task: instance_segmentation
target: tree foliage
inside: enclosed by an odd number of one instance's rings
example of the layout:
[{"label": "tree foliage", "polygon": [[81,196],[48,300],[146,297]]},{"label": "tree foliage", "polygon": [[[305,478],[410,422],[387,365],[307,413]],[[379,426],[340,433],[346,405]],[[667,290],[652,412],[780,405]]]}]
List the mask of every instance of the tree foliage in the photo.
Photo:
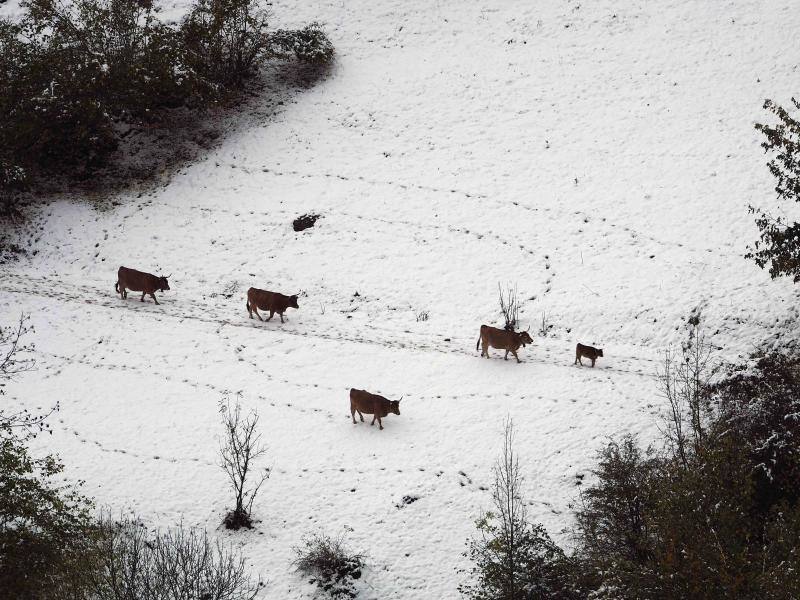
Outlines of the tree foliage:
[{"label": "tree foliage", "polygon": [[[765,139],[761,144],[765,151],[774,154],[767,166],[777,181],[775,190],[779,199],[794,202],[800,202],[800,122],[783,107],[769,99],[765,101],[764,108],[777,117],[778,121],[775,125],[763,124],[756,124],[755,128],[764,135]],[[772,278],[783,276],[791,277],[795,283],[800,281],[800,224],[782,216],[773,216],[770,212],[751,206],[750,212],[757,215],[756,223],[760,232],[760,237],[744,257],[754,260],[759,267],[768,269]],[[792,97],[791,102],[794,110],[800,110],[800,103]]]}]

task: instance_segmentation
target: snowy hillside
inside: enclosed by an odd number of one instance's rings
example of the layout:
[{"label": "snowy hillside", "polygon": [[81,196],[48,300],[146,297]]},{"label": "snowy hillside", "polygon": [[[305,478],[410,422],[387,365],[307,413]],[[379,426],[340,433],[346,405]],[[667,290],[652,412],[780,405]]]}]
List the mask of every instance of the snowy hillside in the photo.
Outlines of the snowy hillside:
[{"label": "snowy hillside", "polygon": [[[579,482],[607,437],[629,431],[652,436],[658,404],[654,376],[662,349],[683,339],[685,319],[696,309],[725,359],[741,357],[797,321],[797,291],[789,281],[775,281],[741,256],[757,234],[746,205],[773,203],[773,185],[754,125],[766,96],[782,102],[798,92],[798,55],[791,52],[800,23],[795,2],[500,2],[352,0],[348,2],[273,2],[276,26],[322,21],[339,54],[331,77],[293,95],[268,96],[213,154],[182,170],[154,193],[121,195],[112,209],[99,210],[75,199],[53,198],[34,217],[33,256],[0,268],[0,314],[7,325],[22,311],[32,314],[39,369],[10,385],[9,402],[32,408],[61,402],[51,437],[37,439],[38,449],[57,452],[102,506],[135,511],[153,526],[201,525],[240,545],[254,569],[269,581],[264,598],[313,598],[314,588],[291,569],[292,549],[306,532],[350,529],[350,543],[370,556],[362,598],[456,598],[464,543],[483,508],[506,414],[516,421],[532,516],[563,543]],[[217,529],[229,501],[224,474],[217,465],[220,398],[239,391],[244,405],[258,409],[274,472],[255,506],[259,527],[244,534]],[[517,282],[524,303],[523,326],[538,331],[543,311],[554,328],[520,353],[523,363],[480,359],[475,347],[480,323],[498,324],[497,283]],[[386,417],[383,430],[350,421],[347,390],[352,386],[403,399],[402,415]],[[119,265],[172,275],[160,306],[113,294]],[[300,295],[300,311],[289,310],[287,323],[248,320],[244,293],[251,286]],[[605,348],[595,370],[572,366],[576,341]],[[323,215],[314,228],[295,234],[291,220],[311,210]],[[181,3],[166,9],[179,17]]]}]

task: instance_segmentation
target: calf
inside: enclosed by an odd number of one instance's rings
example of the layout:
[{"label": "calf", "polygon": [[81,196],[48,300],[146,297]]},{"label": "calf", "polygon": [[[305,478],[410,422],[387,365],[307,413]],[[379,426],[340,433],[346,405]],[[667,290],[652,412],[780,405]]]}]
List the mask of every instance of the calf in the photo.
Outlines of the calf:
[{"label": "calf", "polygon": [[152,274],[121,266],[118,271],[118,280],[114,287],[123,300],[127,298],[127,290],[142,292],[141,302],[144,302],[145,295],[150,295],[153,299],[155,304],[159,304],[154,294],[155,291],[165,291],[170,290],[167,279],[171,276],[156,276]]},{"label": "calf", "polygon": [[354,389],[350,389],[350,404],[351,416],[355,425],[357,423],[354,416],[357,411],[362,422],[364,422],[364,418],[362,413],[373,414],[373,419],[370,425],[374,425],[376,418],[378,422],[380,430],[383,430],[381,419],[391,413],[400,415],[399,404],[402,399],[395,401],[391,401],[379,395],[373,394],[363,390]]},{"label": "calf", "polygon": [[258,309],[270,311],[269,317],[265,320],[269,321],[275,313],[279,314],[282,323],[284,322],[283,313],[290,307],[299,309],[297,301],[298,295],[287,296],[276,292],[272,292],[251,287],[247,293],[247,299],[246,306],[251,320],[254,312],[259,319],[264,321],[258,312]]},{"label": "calf", "polygon": [[517,350],[522,346],[534,343],[527,331],[517,332],[496,328],[483,324],[480,328],[480,335],[476,347],[476,351],[482,344],[481,353],[482,357],[490,358],[489,353],[489,348],[501,349],[506,351],[504,359],[506,360],[510,351],[516,359],[519,364],[521,362],[517,354]]},{"label": "calf", "polygon": [[603,350],[578,343],[576,346],[576,356],[573,364],[582,364],[581,358],[584,357],[591,359],[591,366],[595,367],[595,362],[598,357],[603,357]]}]

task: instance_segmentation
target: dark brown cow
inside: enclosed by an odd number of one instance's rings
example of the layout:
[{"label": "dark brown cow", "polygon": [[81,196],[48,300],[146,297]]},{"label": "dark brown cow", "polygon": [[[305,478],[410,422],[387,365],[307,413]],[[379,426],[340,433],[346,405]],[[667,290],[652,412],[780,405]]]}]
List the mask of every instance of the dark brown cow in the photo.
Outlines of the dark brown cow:
[{"label": "dark brown cow", "polygon": [[395,401],[389,400],[382,396],[370,393],[364,390],[350,389],[350,404],[351,416],[355,425],[357,423],[354,416],[357,411],[362,422],[364,422],[364,418],[362,413],[373,414],[373,419],[370,425],[374,425],[376,418],[378,422],[380,430],[383,430],[381,419],[391,413],[400,415],[399,404],[402,399]]},{"label": "dark brown cow", "polygon": [[580,363],[582,365],[581,357],[585,357],[590,359],[592,368],[595,366],[595,362],[598,357],[603,357],[603,350],[578,343],[576,346],[576,356],[574,364]]},{"label": "dark brown cow", "polygon": [[287,296],[276,292],[272,292],[251,287],[247,293],[247,299],[246,306],[251,320],[254,311],[259,320],[264,321],[258,312],[258,309],[270,311],[269,317],[265,320],[269,321],[275,313],[279,314],[282,323],[284,322],[283,313],[290,307],[299,309],[297,301],[298,295]]},{"label": "dark brown cow", "polygon": [[521,362],[517,354],[517,350],[522,346],[534,343],[527,331],[517,332],[496,328],[486,325],[481,325],[480,330],[480,335],[476,347],[476,351],[482,344],[481,355],[490,358],[489,353],[489,348],[501,349],[506,351],[504,359],[506,360],[510,351],[516,359],[519,364]]},{"label": "dark brown cow", "polygon": [[127,298],[127,290],[142,292],[141,302],[144,302],[145,295],[150,295],[153,299],[155,304],[159,304],[154,294],[155,291],[165,291],[170,290],[167,279],[171,276],[158,276],[121,266],[118,271],[118,280],[114,287],[123,300]]}]

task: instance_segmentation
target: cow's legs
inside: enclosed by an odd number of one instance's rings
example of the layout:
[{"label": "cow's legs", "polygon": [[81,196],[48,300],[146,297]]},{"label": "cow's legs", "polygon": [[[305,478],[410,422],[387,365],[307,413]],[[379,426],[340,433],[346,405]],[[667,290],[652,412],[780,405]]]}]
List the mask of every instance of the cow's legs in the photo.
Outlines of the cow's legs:
[{"label": "cow's legs", "polygon": [[255,304],[254,304],[250,306],[252,310],[256,315],[259,319],[261,321],[265,320],[260,316],[260,315]]},{"label": "cow's legs", "polygon": [[481,356],[485,356],[488,360],[490,358],[489,351],[489,347],[488,343],[484,343],[482,346],[482,352]]},{"label": "cow's legs", "polygon": [[508,355],[509,351],[510,350],[506,349],[505,356],[504,355],[504,360],[507,360]]},{"label": "cow's legs", "polygon": [[274,311],[270,309],[270,312],[269,317],[265,320],[267,321],[271,320],[271,319],[274,315]]},{"label": "cow's legs", "polygon": [[373,417],[372,422],[371,420],[370,426],[374,426],[374,424],[377,418],[378,418],[376,413],[375,415],[374,413]]},{"label": "cow's legs", "polygon": [[582,362],[581,357],[579,354],[576,358],[576,360],[582,367]]},{"label": "cow's legs", "polygon": [[146,292],[142,292],[142,295],[140,301],[143,302],[144,302],[144,297],[145,299]]},{"label": "cow's legs", "polygon": [[[354,416],[356,411],[355,410],[355,409],[352,405],[351,408],[351,417],[354,425],[355,424],[357,423]],[[363,421],[363,418],[362,419]]]},{"label": "cow's legs", "polygon": [[594,368],[596,359],[594,358],[592,358],[591,361],[592,361],[591,364],[592,368]]},{"label": "cow's legs", "polygon": [[380,431],[381,430],[385,429],[382,426],[382,422],[380,417],[378,417],[377,419],[378,421]]},{"label": "cow's legs", "polygon": [[158,305],[160,304],[157,300],[154,294],[155,293],[152,293],[148,294],[152,297],[156,305]]},{"label": "cow's legs", "polygon": [[356,413],[357,411],[360,417],[361,422],[364,422],[364,418],[362,413],[356,409]]},{"label": "cow's legs", "polygon": [[284,323],[283,313],[279,313],[280,319],[281,319],[281,323]]},{"label": "cow's legs", "polygon": [[516,351],[515,350],[511,350],[511,351],[513,355],[516,359],[518,363],[521,363],[521,361],[518,356]]}]

